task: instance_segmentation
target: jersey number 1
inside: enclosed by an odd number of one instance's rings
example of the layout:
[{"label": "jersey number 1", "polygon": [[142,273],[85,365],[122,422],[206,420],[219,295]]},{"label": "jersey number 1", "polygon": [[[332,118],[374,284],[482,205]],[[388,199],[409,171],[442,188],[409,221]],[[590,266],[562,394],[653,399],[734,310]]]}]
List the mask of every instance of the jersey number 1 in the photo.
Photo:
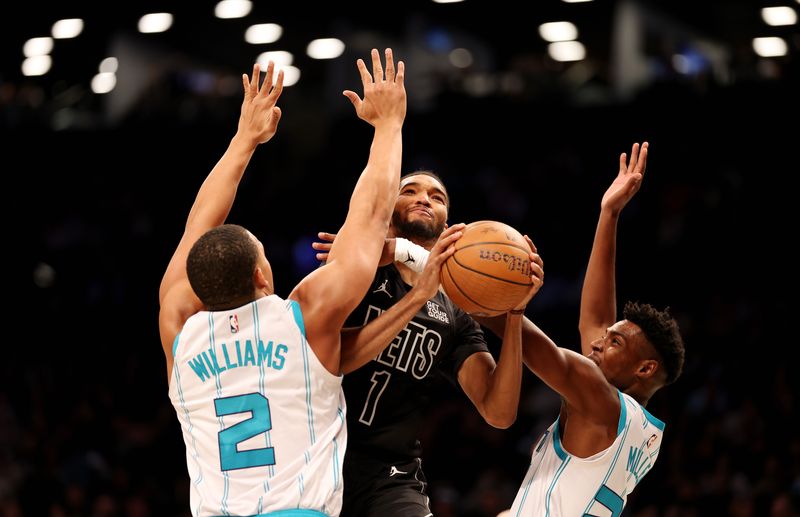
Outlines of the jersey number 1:
[{"label": "jersey number 1", "polygon": [[268,447],[239,451],[238,444],[262,433],[268,432],[272,428],[268,398],[258,393],[214,399],[215,410],[218,417],[247,412],[251,413],[251,417],[223,430],[218,433],[221,470],[224,471],[271,465],[275,464],[274,447]]},{"label": "jersey number 1", "polygon": [[384,370],[373,372],[371,379],[372,384],[358,421],[367,425],[371,425],[376,411],[378,402],[386,387],[391,377],[391,373]]}]

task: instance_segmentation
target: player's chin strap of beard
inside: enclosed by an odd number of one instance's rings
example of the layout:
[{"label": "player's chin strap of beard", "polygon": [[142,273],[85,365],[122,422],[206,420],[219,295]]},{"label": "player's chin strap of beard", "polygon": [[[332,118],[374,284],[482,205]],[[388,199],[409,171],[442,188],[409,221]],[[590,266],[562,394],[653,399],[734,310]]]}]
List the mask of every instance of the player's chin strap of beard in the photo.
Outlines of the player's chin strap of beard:
[{"label": "player's chin strap of beard", "polygon": [[394,258],[395,262],[401,263],[413,271],[421,274],[424,269],[430,252],[421,246],[418,245],[405,238],[397,237],[395,240],[395,251]]}]

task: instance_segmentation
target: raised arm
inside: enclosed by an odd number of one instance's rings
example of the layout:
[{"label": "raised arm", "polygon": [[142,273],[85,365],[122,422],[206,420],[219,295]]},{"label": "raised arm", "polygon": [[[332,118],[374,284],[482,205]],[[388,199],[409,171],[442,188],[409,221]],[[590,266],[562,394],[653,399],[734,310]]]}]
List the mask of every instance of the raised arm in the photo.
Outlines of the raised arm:
[{"label": "raised arm", "polygon": [[442,265],[455,251],[453,244],[462,234],[465,224],[456,224],[445,230],[440,236],[430,253],[424,270],[411,290],[396,303],[378,317],[361,327],[342,329],[341,372],[346,374],[364,365],[381,353],[413,318],[427,301],[435,295],[439,287],[439,281]]},{"label": "raised arm", "polygon": [[196,240],[204,233],[210,229],[223,224],[233,204],[240,180],[257,146],[270,140],[275,134],[281,115],[281,109],[275,105],[282,91],[283,71],[279,73],[273,89],[273,76],[274,66],[271,61],[268,66],[264,82],[259,89],[260,64],[254,64],[252,79],[243,73],[244,96],[237,131],[224,154],[203,182],[188,216],[184,233],[172,257],[162,280],[158,299],[162,301],[169,290],[175,283],[186,277],[186,259],[189,251]]},{"label": "raised arm", "polygon": [[172,342],[187,318],[203,307],[189,286],[186,270],[186,261],[189,251],[198,238],[210,229],[223,224],[233,204],[239,183],[256,147],[270,140],[275,133],[282,111],[275,105],[282,91],[283,73],[278,72],[277,81],[273,82],[274,65],[269,63],[263,85],[259,88],[260,65],[254,64],[252,76],[243,75],[244,96],[237,131],[224,154],[202,184],[189,214],[183,235],[168,265],[160,286],[159,295],[160,310],[159,325],[162,343],[167,359],[168,371],[171,371],[172,355]]},{"label": "raised arm", "polygon": [[622,210],[639,189],[646,168],[648,145],[645,141],[640,148],[638,143],[633,144],[629,163],[624,152],[620,155],[618,175],[604,194],[592,249],[584,281],[581,298],[579,329],[581,337],[581,350],[584,356],[591,354],[591,342],[603,336],[607,328],[616,321],[615,263],[617,224]]},{"label": "raised arm", "polygon": [[354,189],[346,219],[330,251],[327,265],[311,273],[295,289],[289,297],[299,302],[306,322],[305,330],[308,340],[321,362],[332,372],[339,373],[339,333],[346,318],[365,295],[375,273],[388,228],[390,218],[399,187],[402,149],[401,131],[406,111],[406,95],[404,85],[404,64],[399,61],[396,72],[391,50],[386,49],[386,71],[383,70],[378,52],[373,48],[372,55],[373,74],[371,76],[362,60],[357,60],[364,90],[364,99],[350,91],[343,92],[353,104],[359,117],[372,125],[375,131],[368,161]]}]

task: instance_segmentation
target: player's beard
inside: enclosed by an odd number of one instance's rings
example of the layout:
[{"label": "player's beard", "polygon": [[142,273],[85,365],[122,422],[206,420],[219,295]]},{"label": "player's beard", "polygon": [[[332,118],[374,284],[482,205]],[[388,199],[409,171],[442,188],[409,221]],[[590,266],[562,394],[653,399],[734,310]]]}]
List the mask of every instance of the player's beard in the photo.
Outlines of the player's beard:
[{"label": "player's beard", "polygon": [[410,221],[403,218],[396,210],[392,216],[392,225],[395,230],[395,235],[414,241],[418,241],[422,243],[430,243],[435,242],[444,230],[444,222],[438,224],[433,220],[429,221],[419,220]]}]

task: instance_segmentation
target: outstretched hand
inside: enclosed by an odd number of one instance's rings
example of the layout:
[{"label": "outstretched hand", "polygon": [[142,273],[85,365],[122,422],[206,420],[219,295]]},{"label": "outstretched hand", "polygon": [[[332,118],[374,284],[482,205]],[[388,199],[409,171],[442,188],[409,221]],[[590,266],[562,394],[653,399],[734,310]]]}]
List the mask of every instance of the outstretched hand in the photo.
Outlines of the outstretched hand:
[{"label": "outstretched hand", "polygon": [[543,265],[543,261],[539,255],[536,247],[528,235],[523,235],[531,250],[529,257],[530,261],[531,275],[531,280],[532,284],[525,298],[515,307],[511,310],[518,311],[524,310],[529,302],[538,292],[542,286],[544,277]]},{"label": "outstretched hand", "polygon": [[278,72],[277,79],[273,84],[274,74],[274,63],[270,61],[267,68],[263,84],[259,88],[260,68],[258,62],[254,65],[251,79],[244,73],[242,77],[244,92],[244,99],[242,105],[237,134],[249,140],[254,147],[259,144],[263,144],[272,138],[276,132],[278,123],[281,117],[281,109],[275,105],[282,92],[284,75],[282,70]]},{"label": "outstretched hand", "polygon": [[622,210],[639,189],[645,172],[649,144],[645,141],[640,147],[638,143],[634,143],[632,149],[630,157],[630,161],[626,163],[626,153],[620,154],[620,166],[618,175],[603,196],[601,203],[601,208],[605,210],[609,210],[616,213]]},{"label": "outstretched hand", "polygon": [[399,60],[396,71],[391,48],[385,49],[386,70],[383,70],[378,50],[373,48],[371,52],[373,72],[371,76],[362,58],[357,60],[357,66],[360,73],[364,91],[363,100],[354,91],[346,90],[343,93],[355,107],[358,117],[375,127],[382,122],[389,122],[402,123],[406,113],[406,94],[404,86],[404,62]]}]

